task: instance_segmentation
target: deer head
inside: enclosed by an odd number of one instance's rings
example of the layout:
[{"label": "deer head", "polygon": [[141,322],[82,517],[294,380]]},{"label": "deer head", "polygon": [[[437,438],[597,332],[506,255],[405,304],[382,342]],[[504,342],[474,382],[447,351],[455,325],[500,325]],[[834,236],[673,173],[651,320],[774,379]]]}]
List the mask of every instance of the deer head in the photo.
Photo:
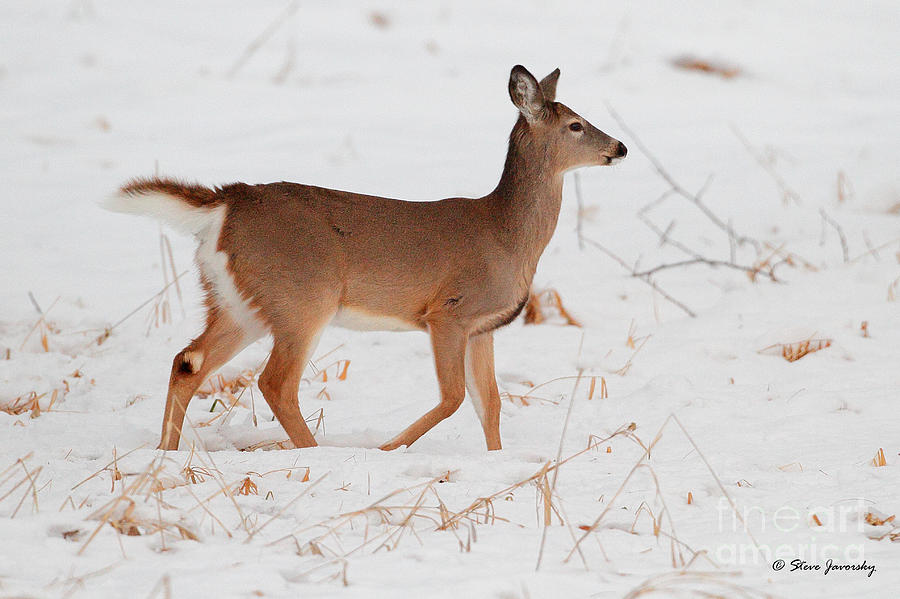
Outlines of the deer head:
[{"label": "deer head", "polygon": [[519,109],[520,117],[512,133],[513,142],[523,151],[542,157],[548,170],[559,174],[578,167],[616,164],[627,155],[627,149],[624,144],[598,129],[585,119],[563,104],[555,101],[557,83],[560,73],[558,68],[539,82],[527,69],[517,64],[510,73],[509,91],[513,104]]}]

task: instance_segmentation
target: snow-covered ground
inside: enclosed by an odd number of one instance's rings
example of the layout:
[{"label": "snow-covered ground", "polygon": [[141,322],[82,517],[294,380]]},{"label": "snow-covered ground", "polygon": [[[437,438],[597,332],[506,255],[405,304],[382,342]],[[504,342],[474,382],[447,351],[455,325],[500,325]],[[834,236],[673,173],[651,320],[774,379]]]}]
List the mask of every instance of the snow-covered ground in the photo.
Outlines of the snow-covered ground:
[{"label": "snow-covered ground", "polygon": [[[673,596],[892,597],[900,582],[900,551],[893,523],[867,524],[900,512],[897,402],[900,394],[900,193],[896,154],[900,146],[900,10],[895,2],[502,2],[382,3],[104,2],[6,2],[0,5],[0,256],[0,596],[35,597],[571,597]],[[509,67],[520,62],[540,77],[560,66],[559,98],[630,148],[621,166],[580,171],[584,245],[579,247],[574,177],[568,175],[559,227],[537,270],[536,287],[556,289],[582,327],[515,322],[496,335],[504,450],[488,455],[474,411],[467,405],[410,448],[387,453],[374,449],[430,407],[438,398],[427,338],[421,333],[362,333],[329,329],[318,346],[316,365],[300,390],[301,409],[318,427],[316,449],[266,451],[285,438],[255,386],[194,400],[181,452],[156,452],[170,360],[202,326],[196,273],[129,316],[171,278],[165,234],[177,273],[190,267],[194,243],[148,221],[102,212],[95,203],[131,176],[161,174],[211,183],[290,180],[412,200],[487,193],[497,181],[515,111],[506,93]],[[670,239],[709,259],[773,266],[777,282],[726,267],[687,265],[655,272],[653,283],[697,314],[694,319],[630,272],[690,258],[639,218],[641,210],[670,188],[635,142],[635,133],[678,184],[693,194],[711,179],[702,200],[724,226],[755,241],[732,246],[727,233],[685,197],[670,194],[641,214]],[[269,348],[259,341],[221,371],[226,380],[259,367]],[[740,70],[733,78],[673,67],[672,60],[688,55]],[[831,346],[789,363],[778,344],[829,339]],[[834,565],[866,565],[868,570],[826,570],[829,557]],[[791,571],[794,558],[821,569]]]}]

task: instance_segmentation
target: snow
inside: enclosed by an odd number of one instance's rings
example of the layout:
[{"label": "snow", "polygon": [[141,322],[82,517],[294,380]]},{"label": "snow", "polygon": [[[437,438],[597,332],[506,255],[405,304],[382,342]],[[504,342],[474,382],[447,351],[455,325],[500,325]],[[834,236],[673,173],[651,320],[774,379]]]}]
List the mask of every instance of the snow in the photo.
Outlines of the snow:
[{"label": "snow", "polygon": [[[0,5],[0,204],[3,216],[0,353],[0,406],[36,396],[40,411],[0,412],[0,595],[45,597],[292,597],[296,596],[435,597],[691,596],[702,591],[728,596],[895,597],[900,553],[891,516],[900,510],[897,405],[900,355],[900,182],[895,165],[900,129],[900,10],[895,2],[558,2],[360,4],[256,3],[34,2]],[[485,194],[497,183],[515,111],[506,93],[509,68],[520,62],[539,77],[560,66],[559,99],[629,147],[628,159],[614,167],[580,170],[584,235],[640,270],[687,258],[638,219],[638,211],[670,188],[606,107],[611,106],[679,184],[693,193],[714,176],[702,200],[737,233],[765,243],[760,255],[748,244],[736,248],[735,262],[748,265],[777,252],[794,260],[776,268],[777,283],[733,269],[693,265],[659,271],[653,281],[697,314],[689,316],[592,244],[579,248],[574,175],[568,175],[558,229],[537,270],[536,288],[555,288],[581,327],[515,322],[495,335],[504,450],[487,454],[476,414],[468,404],[409,448],[387,453],[374,449],[426,411],[438,398],[426,335],[328,329],[315,355],[328,380],[309,369],[300,407],[311,422],[322,414],[318,449],[263,451],[285,437],[253,384],[226,415],[227,395],[194,399],[181,452],[156,452],[170,360],[203,325],[199,289],[193,269],[166,295],[169,314],[152,322],[154,301],[114,327],[101,345],[94,340],[171,281],[168,253],[161,253],[161,232],[170,240],[176,273],[190,266],[194,242],[153,222],[103,211],[96,205],[130,177],[162,174],[210,184],[288,180],[411,200]],[[730,260],[729,236],[686,199],[673,194],[643,214],[673,238],[709,258]],[[521,482],[562,458],[618,433],[549,473],[554,508],[537,571],[545,513],[538,484]],[[675,69],[670,61],[685,54],[739,68],[732,79]],[[270,347],[260,340],[221,371],[228,379],[260,365]],[[828,338],[830,346],[790,363],[768,346]],[[436,530],[436,522],[510,486],[475,516],[451,530]],[[284,23],[242,64],[243,50],[277,18]],[[742,143],[737,130],[797,197],[791,200]],[[829,557],[836,564],[874,565],[876,570],[825,571]],[[603,515],[568,562],[574,539]],[[748,523],[736,521],[722,487]],[[794,558],[821,570],[790,570]],[[886,466],[871,465],[882,448]],[[47,317],[45,328],[28,292]]]}]

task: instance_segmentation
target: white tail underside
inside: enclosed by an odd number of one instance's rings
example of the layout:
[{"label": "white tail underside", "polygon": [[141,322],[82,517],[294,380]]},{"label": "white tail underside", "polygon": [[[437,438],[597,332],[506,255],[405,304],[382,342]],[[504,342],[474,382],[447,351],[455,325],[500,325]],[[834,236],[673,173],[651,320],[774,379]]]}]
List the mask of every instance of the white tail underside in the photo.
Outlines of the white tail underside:
[{"label": "white tail underside", "polygon": [[127,193],[119,192],[105,198],[100,205],[110,211],[145,216],[150,216],[162,221],[181,232],[198,236],[210,228],[215,224],[217,207],[193,207],[178,197],[158,192],[145,192]]}]

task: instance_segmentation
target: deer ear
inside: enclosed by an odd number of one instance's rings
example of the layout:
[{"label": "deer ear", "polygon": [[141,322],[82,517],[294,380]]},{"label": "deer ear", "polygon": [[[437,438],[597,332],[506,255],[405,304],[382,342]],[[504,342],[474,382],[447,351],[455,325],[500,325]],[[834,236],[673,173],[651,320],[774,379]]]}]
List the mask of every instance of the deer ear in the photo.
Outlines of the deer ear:
[{"label": "deer ear", "polygon": [[511,71],[509,83],[509,91],[512,102],[529,122],[540,120],[546,115],[546,102],[539,83],[531,73],[521,65],[516,65]]},{"label": "deer ear", "polygon": [[546,102],[555,102],[556,90],[558,79],[560,75],[560,69],[556,67],[556,69],[540,81],[540,86]]}]

